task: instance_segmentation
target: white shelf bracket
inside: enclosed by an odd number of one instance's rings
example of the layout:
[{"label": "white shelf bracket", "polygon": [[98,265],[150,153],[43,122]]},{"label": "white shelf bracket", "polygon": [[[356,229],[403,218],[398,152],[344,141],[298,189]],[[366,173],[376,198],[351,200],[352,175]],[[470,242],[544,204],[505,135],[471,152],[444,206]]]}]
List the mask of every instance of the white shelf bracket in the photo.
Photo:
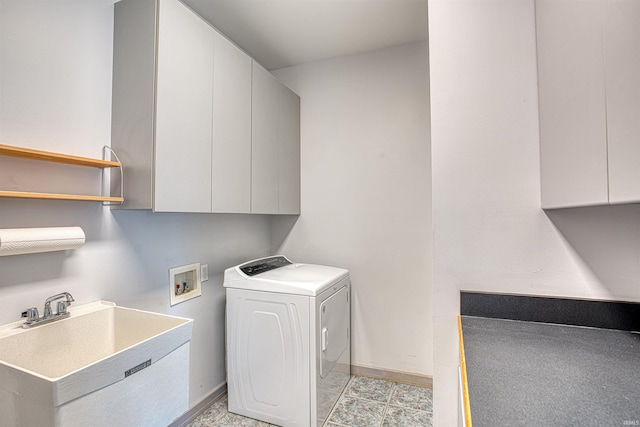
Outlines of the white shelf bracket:
[{"label": "white shelf bracket", "polygon": [[[115,158],[115,159],[120,165],[118,167],[120,174],[120,188],[119,197],[124,198],[124,180],[123,169],[122,164],[114,150],[109,146],[104,145],[103,148],[103,160],[112,160],[111,157]],[[107,181],[106,174],[106,170],[103,170],[102,176],[101,195],[107,197],[111,195],[111,185],[112,181],[111,170],[110,168],[109,174],[109,178]],[[124,201],[118,202],[105,201],[101,203],[105,206],[118,205],[122,205]]]}]

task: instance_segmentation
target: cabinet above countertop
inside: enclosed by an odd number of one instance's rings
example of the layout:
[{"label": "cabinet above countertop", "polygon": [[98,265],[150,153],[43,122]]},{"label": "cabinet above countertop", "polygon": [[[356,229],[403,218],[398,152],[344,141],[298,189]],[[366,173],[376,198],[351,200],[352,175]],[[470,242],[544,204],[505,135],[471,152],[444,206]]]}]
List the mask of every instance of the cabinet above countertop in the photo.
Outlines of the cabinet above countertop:
[{"label": "cabinet above countertop", "polygon": [[536,0],[536,26],[539,96],[541,180],[542,209],[640,202],[640,2],[623,0],[572,1],[557,0]]}]

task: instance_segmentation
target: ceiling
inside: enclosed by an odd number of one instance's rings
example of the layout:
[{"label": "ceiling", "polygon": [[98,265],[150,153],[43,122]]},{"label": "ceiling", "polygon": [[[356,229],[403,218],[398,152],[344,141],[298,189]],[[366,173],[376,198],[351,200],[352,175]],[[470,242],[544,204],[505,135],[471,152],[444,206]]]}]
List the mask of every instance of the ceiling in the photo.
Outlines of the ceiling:
[{"label": "ceiling", "polygon": [[232,40],[269,70],[278,69],[327,58],[354,54],[427,39],[427,0],[182,0],[186,4]]}]

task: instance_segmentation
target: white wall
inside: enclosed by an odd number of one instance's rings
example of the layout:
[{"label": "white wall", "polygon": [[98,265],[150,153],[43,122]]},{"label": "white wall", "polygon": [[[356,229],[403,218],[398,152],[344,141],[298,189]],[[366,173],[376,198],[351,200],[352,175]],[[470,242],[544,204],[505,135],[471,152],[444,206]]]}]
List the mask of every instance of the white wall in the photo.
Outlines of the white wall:
[{"label": "white wall", "polygon": [[539,147],[534,0],[429,0],[429,37],[431,80],[434,253],[434,359],[435,425],[456,425],[458,343],[455,317],[459,312],[458,290],[575,297],[581,298],[640,301],[640,208],[636,206],[573,209],[545,212],[540,209]]},{"label": "white wall", "polygon": [[[191,352],[190,400],[193,404],[225,382],[224,355],[224,295],[222,277],[223,269],[251,258],[268,255],[270,250],[269,218],[263,216],[184,214],[153,214],[148,211],[113,211],[95,202],[83,202],[0,199],[0,228],[79,225],[86,231],[87,243],[76,251],[0,257],[0,324],[18,320],[21,311],[33,305],[41,309],[45,298],[61,291],[69,291],[79,304],[101,299],[113,301],[120,305],[195,318]],[[0,60],[2,67],[0,78],[0,143],[100,158],[102,146],[110,141],[112,47],[113,33],[113,0],[43,2],[23,0],[0,0]],[[73,166],[55,165],[0,156],[0,189],[50,189],[99,192],[99,172]],[[171,308],[169,304],[168,268],[193,262],[209,263],[209,280],[202,286],[202,296]],[[88,184],[79,183],[78,177],[87,178]]]},{"label": "white wall", "polygon": [[301,96],[302,217],[292,226],[292,218],[275,218],[272,234],[273,251],[285,253],[297,261],[341,266],[350,269],[353,286],[352,319],[352,363],[360,366],[428,375],[432,375],[431,218],[430,183],[430,166],[427,43],[416,43],[365,54],[316,62],[276,71],[275,75]]}]

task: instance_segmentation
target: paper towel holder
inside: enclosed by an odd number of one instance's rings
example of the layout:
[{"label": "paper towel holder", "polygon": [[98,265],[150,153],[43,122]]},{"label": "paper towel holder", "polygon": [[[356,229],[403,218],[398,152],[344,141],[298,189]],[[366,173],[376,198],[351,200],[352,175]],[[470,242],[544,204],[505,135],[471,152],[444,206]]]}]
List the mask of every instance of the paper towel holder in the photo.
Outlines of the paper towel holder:
[{"label": "paper towel holder", "polygon": [[56,227],[34,228],[22,228],[0,229],[0,256],[16,255],[76,249],[85,244],[85,234],[82,227]]}]

